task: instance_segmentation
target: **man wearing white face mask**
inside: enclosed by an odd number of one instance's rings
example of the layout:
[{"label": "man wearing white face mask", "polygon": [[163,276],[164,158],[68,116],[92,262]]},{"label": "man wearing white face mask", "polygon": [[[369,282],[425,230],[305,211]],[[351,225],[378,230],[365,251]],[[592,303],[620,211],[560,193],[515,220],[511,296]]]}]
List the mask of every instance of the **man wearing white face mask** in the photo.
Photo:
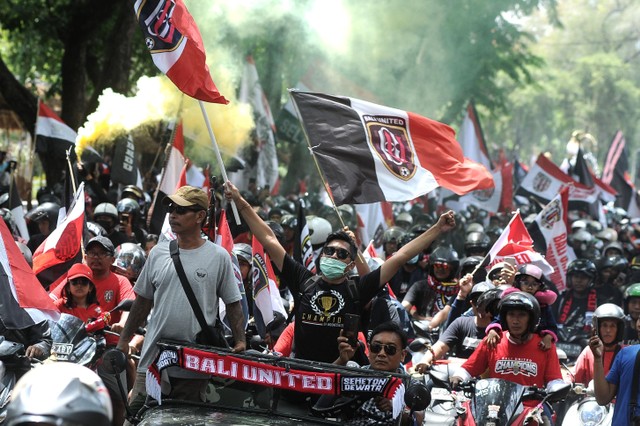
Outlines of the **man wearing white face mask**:
[{"label": "man wearing white face mask", "polygon": [[234,185],[227,181],[225,185],[225,198],[236,202],[239,211],[251,232],[261,243],[280,273],[281,282],[286,282],[296,300],[295,309],[294,351],[297,358],[332,363],[339,355],[335,342],[343,327],[345,314],[360,314],[362,309],[385,283],[389,281],[402,266],[428,246],[439,236],[455,227],[453,212],[444,213],[435,225],[399,250],[378,269],[361,277],[348,278],[349,272],[354,268],[358,254],[357,247],[346,232],[335,232],[328,237],[319,259],[320,275],[314,276],[302,265],[293,260],[279,243],[271,230],[242,197]]}]

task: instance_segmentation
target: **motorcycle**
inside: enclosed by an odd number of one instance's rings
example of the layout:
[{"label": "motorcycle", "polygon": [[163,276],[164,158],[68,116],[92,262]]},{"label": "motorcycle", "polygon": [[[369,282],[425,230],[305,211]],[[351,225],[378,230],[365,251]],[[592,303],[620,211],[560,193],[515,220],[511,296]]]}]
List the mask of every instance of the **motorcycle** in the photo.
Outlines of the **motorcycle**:
[{"label": "motorcycle", "polygon": [[108,347],[116,347],[120,335],[109,330],[111,314],[116,311],[128,311],[132,304],[133,300],[124,300],[110,311],[102,314],[99,318],[86,324],[80,319],[72,315],[62,313],[58,321],[50,324],[53,342],[51,352],[51,360],[71,362],[94,369],[101,356]]},{"label": "motorcycle", "polygon": [[21,376],[32,368],[32,360],[25,356],[25,350],[24,345],[6,340],[3,336],[0,336],[0,423],[3,423],[6,417],[8,405],[10,401],[11,395],[17,381]]},{"label": "motorcycle", "polygon": [[612,404],[608,404],[604,406],[599,405],[595,399],[593,385],[591,384],[586,388],[581,384],[575,384],[570,392],[575,396],[575,400],[568,409],[562,423],[562,426],[577,425],[602,426],[610,426],[612,422],[614,408]]},{"label": "motorcycle", "polygon": [[[570,390],[571,386],[563,382],[552,383],[545,389],[524,386],[519,384],[501,379],[490,378],[471,381],[461,386],[462,394],[456,394],[457,403],[456,410],[459,416],[458,425],[471,426],[476,426],[476,419],[482,419],[485,426],[492,426],[542,424],[543,407],[547,404],[559,401],[565,398]],[[524,400],[542,400],[533,410],[525,410]]]},{"label": "motorcycle", "polygon": [[451,358],[445,361],[438,361],[431,366],[428,373],[425,377],[427,388],[431,395],[431,402],[424,412],[424,425],[439,425],[452,426],[456,424],[458,415],[455,396],[451,391],[449,378],[464,360],[455,358]]},{"label": "motorcycle", "polygon": [[573,327],[559,327],[557,336],[559,341],[556,344],[557,349],[563,350],[567,357],[567,363],[572,364],[575,362],[582,351],[588,344],[589,335],[584,330]]}]

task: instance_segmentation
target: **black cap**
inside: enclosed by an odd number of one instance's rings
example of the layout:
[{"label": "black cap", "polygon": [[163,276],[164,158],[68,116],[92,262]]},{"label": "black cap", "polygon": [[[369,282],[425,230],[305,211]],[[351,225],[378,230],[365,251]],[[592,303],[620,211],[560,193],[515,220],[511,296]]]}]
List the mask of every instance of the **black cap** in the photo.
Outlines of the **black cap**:
[{"label": "black cap", "polygon": [[92,244],[97,244],[99,245],[112,255],[115,253],[115,248],[112,242],[109,238],[102,236],[96,236],[89,240],[85,247],[86,250],[90,250],[89,249]]}]

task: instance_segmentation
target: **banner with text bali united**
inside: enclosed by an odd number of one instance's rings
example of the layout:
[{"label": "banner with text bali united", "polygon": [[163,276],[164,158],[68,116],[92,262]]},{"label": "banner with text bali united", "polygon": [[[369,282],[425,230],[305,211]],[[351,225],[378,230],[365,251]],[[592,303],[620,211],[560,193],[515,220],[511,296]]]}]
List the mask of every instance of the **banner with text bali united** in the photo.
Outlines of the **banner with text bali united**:
[{"label": "banner with text bali united", "polygon": [[405,111],[351,98],[291,90],[290,94],[297,108],[312,151],[329,184],[332,196],[336,204],[365,204],[380,201],[407,201],[427,193],[441,186],[461,195],[474,190],[492,188],[494,184],[491,174],[483,165],[465,158],[452,128],[445,124]]},{"label": "banner with text bali united", "polygon": [[553,273],[547,276],[556,286],[560,291],[566,288],[566,275],[567,265],[576,258],[573,248],[567,244],[568,226],[568,204],[569,188],[565,187],[561,191],[554,199],[549,202],[535,218],[533,223],[529,227],[529,231],[537,251],[545,253],[546,259],[554,269]]}]

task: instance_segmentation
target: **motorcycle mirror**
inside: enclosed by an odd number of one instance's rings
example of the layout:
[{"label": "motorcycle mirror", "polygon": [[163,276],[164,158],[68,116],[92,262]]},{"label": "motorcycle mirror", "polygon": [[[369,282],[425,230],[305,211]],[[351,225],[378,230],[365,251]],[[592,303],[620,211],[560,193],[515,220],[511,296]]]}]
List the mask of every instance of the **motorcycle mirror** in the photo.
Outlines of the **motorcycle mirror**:
[{"label": "motorcycle mirror", "polygon": [[134,301],[135,300],[129,299],[125,299],[120,302],[117,306],[110,311],[110,312],[117,311],[130,311],[132,305]]},{"label": "motorcycle mirror", "polygon": [[556,352],[558,357],[561,362],[566,362],[567,360],[567,355],[565,351],[563,349],[559,348],[556,347]]},{"label": "motorcycle mirror", "polygon": [[425,350],[430,344],[430,343],[427,339],[421,338],[416,338],[408,345],[408,349],[412,352],[421,352]]},{"label": "motorcycle mirror", "polygon": [[547,384],[546,391],[549,396],[548,401],[552,403],[561,401],[567,397],[571,389],[571,384],[565,382],[559,381],[554,381]]},{"label": "motorcycle mirror", "polygon": [[110,349],[105,352],[102,358],[103,365],[108,374],[119,374],[123,372],[126,368],[127,361],[126,356],[122,351],[115,349]]},{"label": "motorcycle mirror", "polygon": [[405,404],[413,411],[421,411],[425,409],[429,406],[431,400],[431,396],[429,391],[426,385],[422,382],[413,380],[409,385],[405,393],[404,398]]}]

